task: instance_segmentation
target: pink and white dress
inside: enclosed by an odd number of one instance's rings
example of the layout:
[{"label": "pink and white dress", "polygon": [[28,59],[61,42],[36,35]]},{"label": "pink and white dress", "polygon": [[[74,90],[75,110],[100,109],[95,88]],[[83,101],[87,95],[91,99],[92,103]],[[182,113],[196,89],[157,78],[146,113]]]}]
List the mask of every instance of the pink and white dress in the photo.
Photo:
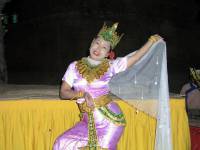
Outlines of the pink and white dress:
[{"label": "pink and white dress", "polygon": [[[124,115],[119,107],[115,102],[111,101],[105,106],[99,108],[95,108],[92,114],[84,113],[82,118],[80,122],[78,122],[75,126],[70,129],[66,131],[56,139],[55,144],[54,142],[53,150],[74,150],[83,149],[96,150],[101,149],[116,150],[118,142],[122,134],[124,129],[125,123]],[[68,83],[74,90],[79,91],[83,91],[87,92],[95,99],[101,96],[109,94],[109,88],[108,84],[111,78],[116,74],[123,71],[127,69],[127,57],[122,57],[115,60],[109,60],[109,68],[100,79],[96,79],[89,84],[86,79],[83,78],[77,69],[76,66],[77,61],[71,63],[68,68],[63,77],[62,80]],[[77,100],[77,103],[81,103],[85,100],[83,98]],[[90,126],[93,122],[94,130]]]}]

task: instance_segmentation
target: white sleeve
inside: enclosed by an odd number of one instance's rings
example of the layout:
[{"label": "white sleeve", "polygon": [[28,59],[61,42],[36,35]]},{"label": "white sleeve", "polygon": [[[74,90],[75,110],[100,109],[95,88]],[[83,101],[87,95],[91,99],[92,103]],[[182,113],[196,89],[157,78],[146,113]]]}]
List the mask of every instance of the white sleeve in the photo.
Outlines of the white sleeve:
[{"label": "white sleeve", "polygon": [[75,62],[74,62],[70,64],[67,69],[62,79],[62,81],[66,81],[72,88],[74,82],[76,69],[75,66]]},{"label": "white sleeve", "polygon": [[120,72],[125,71],[127,68],[127,57],[119,57],[112,62],[112,66],[114,74],[116,74]]}]

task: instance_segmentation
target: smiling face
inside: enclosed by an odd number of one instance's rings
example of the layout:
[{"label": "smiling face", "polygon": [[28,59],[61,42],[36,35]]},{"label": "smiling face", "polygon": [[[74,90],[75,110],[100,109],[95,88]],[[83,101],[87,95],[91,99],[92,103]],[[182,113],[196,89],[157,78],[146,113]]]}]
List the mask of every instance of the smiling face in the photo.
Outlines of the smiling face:
[{"label": "smiling face", "polygon": [[92,58],[94,60],[100,61],[106,57],[108,56],[108,52],[110,51],[110,42],[106,41],[99,37],[98,37],[94,39],[91,44],[90,49],[90,58]]}]

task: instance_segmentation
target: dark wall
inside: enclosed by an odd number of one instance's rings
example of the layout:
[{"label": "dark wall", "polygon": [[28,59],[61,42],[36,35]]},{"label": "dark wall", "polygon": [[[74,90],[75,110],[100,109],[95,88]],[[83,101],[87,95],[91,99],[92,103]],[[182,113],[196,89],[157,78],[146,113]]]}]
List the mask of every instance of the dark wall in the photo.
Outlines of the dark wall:
[{"label": "dark wall", "polygon": [[20,1],[12,0],[5,8],[4,12],[8,14],[17,13],[19,19],[17,24],[9,24],[8,31],[5,36],[6,59],[8,66],[8,82],[22,84],[59,84],[61,78],[65,71],[68,64],[72,61],[87,55],[89,45],[94,36],[96,35],[105,20],[108,24],[119,21],[119,31],[126,33],[118,46],[115,50],[118,56],[122,56],[142,46],[151,34],[159,33],[166,40],[168,49],[168,63],[170,91],[179,91],[181,87],[188,79],[189,74],[188,70],[189,66],[195,66],[197,69],[200,65],[199,57],[200,58],[199,44],[200,34],[200,10],[198,1],[159,1],[133,1],[129,0],[119,1],[110,1],[102,0],[97,1],[89,0],[90,1],[82,0],[65,0],[60,1],[50,0],[35,1],[31,0],[27,1]]}]

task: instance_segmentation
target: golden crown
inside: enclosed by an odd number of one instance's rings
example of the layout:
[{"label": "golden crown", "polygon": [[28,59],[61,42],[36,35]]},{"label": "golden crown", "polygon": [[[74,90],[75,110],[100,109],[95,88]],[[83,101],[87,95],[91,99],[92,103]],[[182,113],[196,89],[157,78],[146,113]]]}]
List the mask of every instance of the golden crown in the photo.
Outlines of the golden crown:
[{"label": "golden crown", "polygon": [[198,87],[200,87],[200,74],[199,70],[197,70],[194,68],[190,68],[190,72],[192,79],[195,84],[197,84]]},{"label": "golden crown", "polygon": [[98,34],[98,36],[102,38],[106,41],[109,41],[111,44],[111,48],[114,49],[117,44],[118,44],[121,39],[123,35],[122,33],[120,36],[119,36],[116,31],[117,27],[118,27],[118,23],[115,23],[111,26],[113,27],[107,27],[105,24],[105,22],[103,26],[101,29]]}]

